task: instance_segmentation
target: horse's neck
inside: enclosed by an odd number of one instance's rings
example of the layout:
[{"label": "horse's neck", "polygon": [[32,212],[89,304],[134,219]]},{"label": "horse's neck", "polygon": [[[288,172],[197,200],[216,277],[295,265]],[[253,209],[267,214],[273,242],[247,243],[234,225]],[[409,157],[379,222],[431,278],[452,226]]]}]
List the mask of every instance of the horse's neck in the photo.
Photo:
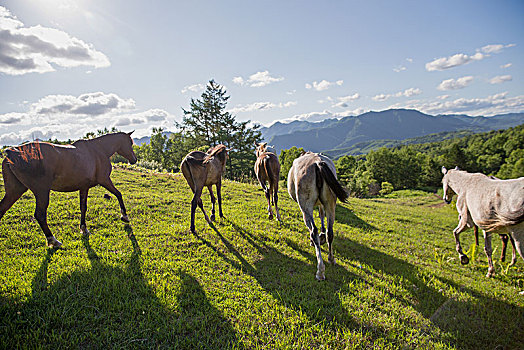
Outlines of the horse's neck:
[{"label": "horse's neck", "polygon": [[468,188],[470,183],[473,179],[473,175],[468,173],[464,172],[462,173],[456,173],[451,177],[450,178],[450,186],[457,195],[459,195],[467,191],[467,187]]},{"label": "horse's neck", "polygon": [[108,158],[112,156],[117,151],[119,147],[119,143],[117,139],[116,139],[114,135],[106,135],[108,136],[103,136],[99,138],[92,140],[98,149],[99,152],[103,154]]}]

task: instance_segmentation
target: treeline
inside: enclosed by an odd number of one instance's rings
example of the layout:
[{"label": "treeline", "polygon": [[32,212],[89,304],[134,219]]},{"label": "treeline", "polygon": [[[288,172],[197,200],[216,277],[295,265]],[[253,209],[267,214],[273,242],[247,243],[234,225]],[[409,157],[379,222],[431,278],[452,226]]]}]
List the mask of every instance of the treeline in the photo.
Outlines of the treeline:
[{"label": "treeline", "polygon": [[[451,140],[389,148],[381,148],[360,156],[344,156],[336,161],[337,172],[339,177],[355,196],[377,195],[381,190],[386,193],[394,189],[420,189],[433,190],[440,187],[442,178],[441,167],[453,168],[457,166],[461,169],[471,172],[479,172],[503,179],[514,178],[524,176],[524,124],[513,128],[468,136]],[[302,153],[301,149],[292,148],[281,152],[283,176],[287,176],[285,169],[288,165],[291,154]]]}]

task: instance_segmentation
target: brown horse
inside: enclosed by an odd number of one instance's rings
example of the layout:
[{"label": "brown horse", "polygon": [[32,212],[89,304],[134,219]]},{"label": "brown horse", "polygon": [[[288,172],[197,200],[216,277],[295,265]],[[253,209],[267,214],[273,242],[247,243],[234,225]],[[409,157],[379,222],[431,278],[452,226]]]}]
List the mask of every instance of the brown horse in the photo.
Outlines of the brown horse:
[{"label": "brown horse", "polygon": [[[325,214],[327,217],[327,223],[328,260],[331,264],[335,264],[332,244],[334,236],[333,227],[335,215],[336,202],[337,198],[345,203],[349,196],[347,192],[337,180],[335,166],[331,159],[321,154],[308,152],[293,161],[293,164],[288,174],[288,191],[292,199],[297,202],[303,214],[303,219],[310,232],[310,239],[315,248],[317,260],[317,265],[316,280],[325,280],[325,266],[321,254],[320,244],[325,243],[326,239],[326,234],[323,223]],[[318,204],[322,225],[321,235],[319,236],[317,227],[315,225],[313,215],[313,208]]]},{"label": "brown horse", "polygon": [[[215,198],[212,191],[212,185],[216,185],[220,218],[224,217],[222,211],[221,185],[222,175],[225,171],[229,148],[228,150],[225,145],[220,144],[209,149],[207,153],[196,151],[190,152],[181,162],[180,168],[185,178],[194,194],[191,204],[191,224],[190,228],[192,233],[196,233],[195,228],[195,215],[197,204],[203,213],[208,224],[215,220]],[[208,217],[204,209],[201,197],[203,189],[206,185],[211,196],[212,208],[212,212],[211,219]]]},{"label": "brown horse", "polygon": [[47,223],[47,210],[49,202],[50,190],[65,192],[79,191],[81,215],[80,228],[83,233],[88,234],[85,219],[87,204],[88,190],[96,185],[100,185],[117,197],[121,209],[122,221],[129,222],[121,193],[116,189],[110,178],[112,167],[109,159],[114,153],[118,153],[134,164],[137,160],[132,148],[133,142],[129,133],[119,132],[102,136],[91,140],[79,140],[70,145],[64,146],[41,142],[32,142],[6,150],[6,157],[2,163],[2,169],[5,191],[4,197],[0,203],[0,219],[11,206],[29,189],[34,193],[36,201],[35,217],[46,236],[48,248],[56,248],[62,245],[52,234]]},{"label": "brown horse", "polygon": [[[501,262],[505,262],[507,244],[509,240],[512,246],[512,259],[510,265],[510,266],[514,265],[517,261],[515,245],[514,239],[506,234],[499,234],[500,237],[502,241],[501,255],[500,258]],[[479,245],[478,240],[478,226],[477,226],[473,223],[474,232],[476,245],[478,246]]]},{"label": "brown horse", "polygon": [[[280,173],[280,164],[277,156],[275,153],[267,151],[267,143],[255,143],[257,159],[254,166],[254,170],[257,178],[265,194],[268,204],[269,220],[273,219],[273,215],[271,203],[271,198],[275,206],[275,210],[278,221],[281,222],[278,206],[278,189]],[[268,183],[268,187],[266,187],[266,180]]]}]

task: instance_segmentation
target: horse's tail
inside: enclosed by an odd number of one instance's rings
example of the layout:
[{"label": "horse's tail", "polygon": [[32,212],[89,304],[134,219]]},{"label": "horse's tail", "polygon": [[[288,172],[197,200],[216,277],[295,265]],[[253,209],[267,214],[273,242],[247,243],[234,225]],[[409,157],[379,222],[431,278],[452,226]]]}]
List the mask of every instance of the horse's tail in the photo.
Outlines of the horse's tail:
[{"label": "horse's tail", "polygon": [[343,187],[337,179],[334,174],[331,170],[326,162],[321,161],[316,163],[317,167],[317,187],[321,188],[324,180],[328,184],[329,188],[334,192],[337,198],[343,202],[347,202],[349,194]]},{"label": "horse's tail", "polygon": [[265,156],[262,160],[262,162],[268,178],[270,188],[273,181],[273,171],[271,166],[268,166],[268,165],[270,158],[269,156]]}]

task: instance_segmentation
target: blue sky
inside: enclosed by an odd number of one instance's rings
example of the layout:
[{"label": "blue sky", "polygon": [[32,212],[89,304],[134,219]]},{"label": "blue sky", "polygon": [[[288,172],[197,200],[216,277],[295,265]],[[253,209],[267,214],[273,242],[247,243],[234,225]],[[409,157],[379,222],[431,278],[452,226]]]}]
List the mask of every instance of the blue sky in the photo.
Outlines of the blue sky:
[{"label": "blue sky", "polygon": [[490,115],[524,111],[524,1],[516,1],[179,1],[69,0],[0,0],[0,144],[14,144],[37,137],[77,138],[92,130],[115,126],[124,131],[136,130],[136,136],[149,135],[152,127],[159,126],[172,130],[192,98],[198,98],[211,78],[225,86],[230,97],[228,107],[238,120],[251,120],[262,124],[299,119],[312,121],[392,108],[414,108],[430,114]]}]

